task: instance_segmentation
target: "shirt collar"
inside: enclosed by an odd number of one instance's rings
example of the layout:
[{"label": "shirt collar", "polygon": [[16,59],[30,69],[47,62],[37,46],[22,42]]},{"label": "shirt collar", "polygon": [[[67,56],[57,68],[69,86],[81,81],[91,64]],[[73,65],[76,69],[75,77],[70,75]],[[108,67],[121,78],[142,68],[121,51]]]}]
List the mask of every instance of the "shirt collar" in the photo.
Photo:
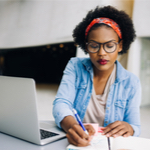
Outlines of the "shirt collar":
[{"label": "shirt collar", "polygon": [[120,82],[128,78],[129,77],[128,72],[127,70],[123,68],[123,66],[119,63],[120,62],[116,60],[116,62],[115,62],[117,67],[116,70],[116,78],[115,83]]},{"label": "shirt collar", "polygon": [[[122,81],[128,78],[128,71],[122,67],[123,66],[119,63],[120,62],[116,60],[115,64],[116,62],[116,78],[115,83],[121,82]],[[86,59],[82,59],[82,62],[85,67],[87,71],[91,72],[92,71],[93,73],[93,66],[91,61],[90,58],[84,58]]]},{"label": "shirt collar", "polygon": [[91,58],[86,58],[82,60],[82,62],[85,67],[87,71],[89,71],[93,70],[93,65],[90,59]]}]

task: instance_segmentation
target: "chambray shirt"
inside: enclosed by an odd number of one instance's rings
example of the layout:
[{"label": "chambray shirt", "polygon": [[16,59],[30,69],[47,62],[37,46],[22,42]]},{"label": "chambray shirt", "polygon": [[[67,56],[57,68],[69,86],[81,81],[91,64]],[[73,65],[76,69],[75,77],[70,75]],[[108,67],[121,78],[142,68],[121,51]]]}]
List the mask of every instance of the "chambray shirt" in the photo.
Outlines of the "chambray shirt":
[{"label": "chambray shirt", "polygon": [[[57,94],[53,103],[53,115],[55,119],[56,124],[61,128],[60,123],[64,117],[70,115],[74,116],[72,111],[72,107],[76,109],[82,121],[83,121],[85,113],[91,97],[93,85],[93,66],[90,58],[71,58],[66,67],[58,90]],[[118,120],[127,122],[131,125],[134,131],[134,136],[139,136],[140,132],[140,109],[139,109],[141,98],[141,87],[139,79],[133,74],[124,69],[118,61],[116,61],[116,78],[114,83],[110,87],[108,96],[106,104],[105,116],[104,121],[104,127]]]}]

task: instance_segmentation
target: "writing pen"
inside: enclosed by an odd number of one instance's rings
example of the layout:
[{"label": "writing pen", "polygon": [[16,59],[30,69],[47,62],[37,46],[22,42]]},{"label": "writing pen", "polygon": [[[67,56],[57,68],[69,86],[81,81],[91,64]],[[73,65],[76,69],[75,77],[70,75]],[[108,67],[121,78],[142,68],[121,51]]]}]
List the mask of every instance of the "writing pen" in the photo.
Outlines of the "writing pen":
[{"label": "writing pen", "polygon": [[85,128],[78,114],[77,115],[77,111],[74,109],[72,110],[75,116],[77,121],[82,128],[87,135],[88,133],[88,132]]}]

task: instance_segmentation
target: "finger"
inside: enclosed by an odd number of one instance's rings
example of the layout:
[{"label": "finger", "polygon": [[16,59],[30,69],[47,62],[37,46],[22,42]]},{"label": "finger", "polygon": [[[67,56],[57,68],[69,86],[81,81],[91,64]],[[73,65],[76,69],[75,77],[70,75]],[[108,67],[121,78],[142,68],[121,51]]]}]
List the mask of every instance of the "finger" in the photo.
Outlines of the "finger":
[{"label": "finger", "polygon": [[85,127],[88,132],[90,136],[95,134],[95,130],[92,125],[85,125]]},{"label": "finger", "polygon": [[74,125],[72,128],[81,138],[89,140],[87,139],[89,139],[89,135],[87,135],[81,127],[80,125]]},{"label": "finger", "polygon": [[127,137],[130,136],[130,132],[126,132],[123,136],[123,137]]},{"label": "finger", "polygon": [[[127,123],[123,121],[120,121],[118,126],[115,128],[110,132],[110,136],[116,137],[121,136],[128,132],[130,133],[127,134],[132,135],[132,131],[131,133],[132,130],[130,131],[130,125]],[[109,134],[109,133],[108,132],[108,134]],[[106,135],[107,135],[107,134],[106,133]]]},{"label": "finger", "polygon": [[87,139],[83,138],[82,138],[78,135],[76,131],[75,132],[72,128],[68,130],[67,136],[69,143],[73,144],[77,146],[85,146],[89,145],[89,141]]},{"label": "finger", "polygon": [[75,142],[69,134],[66,134],[66,136],[68,140],[69,143],[75,145],[77,145],[76,140]]},{"label": "finger", "polygon": [[105,127],[100,127],[101,130],[105,130],[107,128]]},{"label": "finger", "polygon": [[103,135],[105,135],[112,130],[121,124],[121,122],[120,121],[116,121],[110,124],[106,127],[105,128],[103,131]]},{"label": "finger", "polygon": [[109,132],[107,132],[106,136],[108,137],[112,136],[116,135],[114,136],[119,136],[125,133],[127,130],[126,131],[123,125],[120,125],[114,128]]},{"label": "finger", "polygon": [[98,132],[103,134],[103,133],[106,128],[107,127],[99,127],[98,130]]},{"label": "finger", "polygon": [[89,143],[90,141],[86,139],[81,138],[81,137],[77,135],[75,136],[71,136],[72,141],[74,141],[76,146],[82,146],[80,147],[85,146],[89,145]]},{"label": "finger", "polygon": [[117,132],[111,135],[112,136],[115,138],[116,137],[124,135],[127,131],[123,129],[121,130],[120,130]]},{"label": "finger", "polygon": [[83,147],[84,146],[88,146],[90,144],[85,141],[84,143],[84,140],[78,141],[80,140],[75,140],[75,139],[71,137],[73,136],[71,136],[68,134],[67,133],[67,138],[69,143],[74,145],[77,146]]}]

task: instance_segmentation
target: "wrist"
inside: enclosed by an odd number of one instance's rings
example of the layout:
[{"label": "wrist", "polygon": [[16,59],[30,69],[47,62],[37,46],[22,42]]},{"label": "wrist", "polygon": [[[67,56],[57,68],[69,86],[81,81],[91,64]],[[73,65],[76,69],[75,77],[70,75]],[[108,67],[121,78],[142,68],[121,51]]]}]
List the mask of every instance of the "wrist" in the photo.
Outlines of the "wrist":
[{"label": "wrist", "polygon": [[134,133],[134,131],[133,127],[129,124],[130,126],[130,131],[132,137]]},{"label": "wrist", "polygon": [[60,123],[62,128],[63,128],[65,132],[69,132],[67,131],[75,125],[75,124],[79,125],[78,124],[74,117],[72,116],[68,116],[64,117],[64,119],[60,122],[62,123]]}]

